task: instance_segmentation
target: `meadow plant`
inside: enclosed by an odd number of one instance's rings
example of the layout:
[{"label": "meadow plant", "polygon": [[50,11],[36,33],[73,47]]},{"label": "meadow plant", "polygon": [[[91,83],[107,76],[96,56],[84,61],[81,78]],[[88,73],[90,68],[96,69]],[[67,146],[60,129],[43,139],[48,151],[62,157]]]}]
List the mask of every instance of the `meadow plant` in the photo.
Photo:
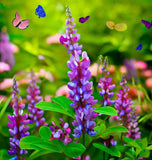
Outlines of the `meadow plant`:
[{"label": "meadow plant", "polygon": [[55,125],[55,124],[52,120],[52,126],[50,126],[50,130],[52,131],[52,137],[54,137],[49,140],[51,140],[56,139],[64,142],[65,145],[68,143],[72,142],[72,140],[69,135],[71,132],[71,128],[70,130],[69,125],[68,123],[63,121],[61,117],[60,119],[61,123],[60,124],[59,123],[60,127]]},{"label": "meadow plant", "polygon": [[24,126],[30,123],[28,122],[31,121],[26,118],[28,118],[28,114],[24,114],[23,116],[23,110],[25,106],[22,102],[22,98],[19,95],[20,91],[19,91],[17,83],[15,79],[14,79],[12,91],[12,100],[14,100],[13,107],[13,111],[14,109],[13,115],[8,115],[8,120],[9,118],[10,122],[8,122],[9,132],[11,136],[13,136],[14,137],[10,138],[10,147],[11,147],[9,151],[7,152],[11,155],[15,155],[15,158],[13,159],[23,160],[22,156],[23,154],[27,154],[27,151],[23,149],[20,148],[19,143],[21,138],[27,136],[29,136],[30,133],[28,132],[29,126]]},{"label": "meadow plant", "polygon": [[35,104],[42,100],[42,97],[38,95],[40,95],[40,91],[38,86],[36,84],[36,76],[32,70],[31,75],[31,79],[30,84],[27,90],[28,95],[27,96],[27,100],[29,101],[28,105],[28,109],[30,113],[29,115],[30,121],[30,123],[35,123],[35,124],[37,128],[37,130],[42,126],[47,126],[47,123],[45,123],[45,119],[46,118],[42,117],[44,113],[44,111],[35,107]]},{"label": "meadow plant", "polygon": [[[121,88],[117,94],[115,100],[111,100],[114,94],[112,91],[116,86],[112,83],[112,79],[110,76],[108,68],[108,59],[101,58],[102,68],[102,76],[99,81],[98,85],[100,92],[95,95],[98,99],[102,97],[101,103],[94,99],[93,92],[93,84],[91,80],[91,73],[88,68],[90,65],[90,60],[86,52],[81,50],[83,46],[78,44],[80,37],[75,28],[74,17],[73,19],[69,8],[67,8],[66,33],[60,36],[60,42],[67,48],[70,59],[67,63],[69,69],[68,74],[70,81],[64,89],[67,94],[67,86],[69,89],[69,97],[61,96],[64,90],[59,90],[60,94],[57,94],[56,97],[51,96],[51,101],[46,101],[42,102],[42,97],[39,96],[40,92],[39,88],[36,84],[36,78],[33,71],[32,74],[32,79],[27,90],[28,94],[27,99],[29,102],[28,107],[30,120],[27,120],[28,115],[22,115],[24,106],[21,102],[22,98],[18,96],[19,92],[15,79],[13,86],[13,92],[12,99],[14,99],[14,103],[13,107],[14,111],[14,116],[7,116],[12,123],[8,123],[10,134],[14,137],[10,139],[11,148],[8,152],[12,155],[15,155],[14,159],[23,160],[22,155],[28,152],[24,149],[36,150],[30,155],[31,160],[32,157],[36,158],[45,154],[58,153],[64,157],[75,160],[106,159],[113,159],[117,156],[117,159],[138,159],[149,156],[152,145],[148,146],[147,139],[141,140],[138,124],[138,118],[135,112],[131,107],[133,103],[131,99],[128,95],[129,88],[124,74],[122,75],[120,83]],[[68,122],[64,122],[61,117],[59,126],[55,124],[54,120],[48,128],[44,118],[42,118],[44,112],[43,110],[59,113],[69,117]],[[35,136],[29,136],[28,127],[24,127],[30,122],[35,124],[37,128],[37,132],[39,128],[39,137]],[[123,123],[116,126],[111,125],[108,118],[111,116],[117,117]],[[74,132],[73,137],[71,132],[72,128]],[[127,136],[122,137],[123,133]]]},{"label": "meadow plant", "polygon": [[68,66],[71,71],[67,72],[71,82],[68,83],[68,88],[70,89],[69,94],[69,99],[74,102],[70,105],[75,108],[74,109],[76,114],[74,122],[72,123],[75,127],[73,136],[77,138],[81,136],[82,133],[83,134],[83,138],[86,131],[89,135],[93,136],[97,133],[94,130],[95,124],[94,120],[97,115],[93,110],[95,109],[91,107],[97,102],[91,94],[92,94],[92,82],[89,82],[89,81],[91,77],[91,73],[88,69],[88,68],[90,64],[90,60],[85,51],[83,52],[81,51],[82,45],[77,44],[76,42],[80,40],[80,36],[77,32],[76,34],[76,29],[74,29],[75,25],[75,23],[73,23],[74,19],[72,16],[69,8],[67,8],[67,19],[66,23],[67,27],[66,29],[66,33],[61,36],[60,39],[61,44],[64,44],[65,46],[68,50],[68,54],[72,53],[71,54],[70,61],[67,62]]},{"label": "meadow plant", "polygon": [[120,120],[122,121],[122,125],[126,127],[128,130],[130,119],[130,114],[131,110],[132,110],[130,106],[131,106],[134,102],[130,100],[132,99],[127,97],[129,88],[127,85],[127,81],[125,77],[125,74],[123,74],[121,78],[120,84],[121,88],[117,94],[118,99],[116,100],[115,107],[117,109],[119,121]]},{"label": "meadow plant", "polygon": [[[101,90],[100,92],[99,90],[99,94],[103,97],[103,100],[101,102],[102,106],[110,106],[115,103],[115,100],[112,100],[109,98],[113,97],[114,93],[109,91],[115,88],[115,84],[111,84],[112,78],[108,77],[109,76],[109,72],[107,68],[108,66],[108,60],[107,56],[104,60],[104,62],[102,66],[102,69],[103,77],[101,77],[99,81],[98,86]],[[101,61],[100,63],[102,63]]]}]

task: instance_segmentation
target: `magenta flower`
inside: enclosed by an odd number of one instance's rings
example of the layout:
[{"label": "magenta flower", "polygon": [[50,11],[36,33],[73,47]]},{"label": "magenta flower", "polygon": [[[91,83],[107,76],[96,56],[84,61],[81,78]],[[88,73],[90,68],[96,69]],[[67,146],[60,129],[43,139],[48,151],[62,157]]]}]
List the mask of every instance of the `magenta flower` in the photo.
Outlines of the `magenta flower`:
[{"label": "magenta flower", "polygon": [[65,123],[60,117],[61,124],[60,122],[60,127],[55,125],[55,124],[52,120],[52,125],[54,126],[50,126],[50,130],[52,131],[52,137],[54,137],[50,140],[57,139],[64,142],[65,145],[68,143],[72,142],[72,140],[69,135],[71,132],[71,128],[70,130],[69,125],[66,121]]},{"label": "magenta flower", "polygon": [[115,88],[115,84],[111,84],[112,78],[107,77],[109,74],[109,72],[107,68],[108,66],[108,60],[109,59],[105,58],[102,68],[103,76],[105,77],[101,77],[98,84],[98,87],[102,89],[101,90],[99,93],[102,97],[103,95],[103,101],[101,101],[102,106],[110,106],[115,103],[115,101],[110,99],[114,94],[115,93],[109,91]]},{"label": "magenta flower", "polygon": [[96,104],[96,99],[95,101],[93,96],[91,96],[92,92],[92,82],[89,82],[89,81],[91,77],[91,73],[88,68],[90,64],[90,60],[86,52],[81,52],[82,45],[80,45],[76,42],[80,40],[80,35],[78,34],[76,29],[74,29],[75,25],[75,23],[73,23],[74,19],[73,19],[69,8],[67,8],[67,19],[66,24],[67,26],[66,33],[61,36],[60,39],[61,44],[65,45],[65,46],[68,50],[68,54],[72,53],[71,54],[70,62],[69,60],[67,63],[68,67],[72,70],[68,72],[68,76],[69,76],[71,82],[68,83],[68,88],[70,89],[69,94],[69,99],[73,101],[74,102],[70,105],[75,108],[74,109],[76,113],[76,117],[75,115],[76,120],[74,120],[73,124],[76,128],[74,130],[75,134],[73,136],[77,138],[81,136],[82,132],[84,135],[86,131],[91,137],[97,133],[93,130],[95,126],[95,121],[94,123],[95,118],[97,115],[93,110],[92,105]]},{"label": "magenta flower", "polygon": [[11,121],[7,124],[10,129],[9,128],[9,133],[14,137],[10,138],[10,145],[11,147],[9,151],[7,152],[11,155],[15,155],[15,158],[16,156],[18,160],[22,160],[22,154],[26,154],[27,152],[27,151],[20,148],[19,143],[21,138],[29,135],[28,128],[29,130],[29,127],[24,125],[26,125],[29,124],[28,115],[26,114],[23,115],[23,110],[25,106],[22,102],[22,98],[19,95],[20,91],[19,91],[17,83],[15,79],[14,80],[13,87],[12,100],[14,100],[13,108],[14,112],[12,113],[15,115],[8,115],[8,119]]},{"label": "magenta flower", "polygon": [[130,119],[130,113],[132,109],[129,107],[134,103],[130,100],[132,99],[127,97],[128,93],[127,93],[129,89],[128,85],[127,87],[127,82],[125,78],[125,76],[123,73],[120,84],[121,86],[121,88],[117,94],[118,99],[116,101],[115,108],[117,109],[118,117],[122,122],[123,126],[125,126],[128,130]]},{"label": "magenta flower", "polygon": [[31,79],[30,84],[27,90],[28,95],[27,96],[27,100],[29,101],[28,108],[28,109],[30,112],[29,116],[31,121],[29,122],[31,123],[35,123],[35,124],[39,129],[41,126],[45,126],[48,124],[46,123],[45,122],[45,118],[42,118],[42,117],[44,113],[44,111],[35,107],[36,103],[39,103],[37,102],[41,101],[42,97],[39,96],[40,92],[39,88],[36,84],[36,75],[35,77],[33,70],[31,74],[32,76],[32,81]]}]

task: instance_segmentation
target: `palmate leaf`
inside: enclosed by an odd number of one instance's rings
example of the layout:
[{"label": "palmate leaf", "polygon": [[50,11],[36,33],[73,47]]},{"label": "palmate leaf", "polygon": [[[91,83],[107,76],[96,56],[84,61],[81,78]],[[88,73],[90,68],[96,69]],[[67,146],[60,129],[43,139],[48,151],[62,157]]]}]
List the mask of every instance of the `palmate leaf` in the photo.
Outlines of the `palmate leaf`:
[{"label": "palmate leaf", "polygon": [[112,108],[114,107],[104,106],[106,107],[101,107],[94,110],[94,112],[100,113],[105,115],[116,116],[117,116],[117,112],[116,109]]},{"label": "palmate leaf", "polygon": [[43,110],[58,112],[69,116],[73,118],[74,120],[74,113],[73,109],[70,105],[71,101],[67,98],[63,96],[58,96],[60,97],[54,97],[50,99],[54,102],[45,102],[47,101],[40,102],[36,104],[36,107]]},{"label": "palmate leaf", "polygon": [[49,139],[51,135],[51,129],[50,131],[49,127],[43,126],[39,129],[39,133],[41,137],[45,139]]},{"label": "palmate leaf", "polygon": [[75,158],[81,155],[82,155],[82,154],[85,150],[86,149],[82,144],[78,143],[69,143],[65,146],[64,150],[64,154],[68,156],[69,157]]},{"label": "palmate leaf", "polygon": [[52,153],[54,151],[46,150],[40,149],[42,150],[37,150],[32,153],[27,160],[32,160],[46,154]]},{"label": "palmate leaf", "polygon": [[39,150],[43,149],[48,150],[52,152],[57,152],[61,153],[61,151],[62,153],[61,146],[63,142],[60,141],[59,140],[57,144],[55,139],[55,141],[53,140],[51,141],[47,140],[34,136],[25,136],[27,137],[23,137],[20,141],[20,147],[23,149],[35,150]]},{"label": "palmate leaf", "polygon": [[115,126],[113,127],[107,128],[106,130],[102,132],[100,136],[104,139],[110,136],[111,135],[116,134],[114,133],[119,133],[124,132],[122,133],[127,132],[129,131],[123,126]]},{"label": "palmate leaf", "polygon": [[114,148],[112,149],[107,147],[103,144],[99,143],[101,144],[97,143],[93,143],[93,146],[109,154],[113,156],[120,157],[121,153],[115,148],[114,150]]}]

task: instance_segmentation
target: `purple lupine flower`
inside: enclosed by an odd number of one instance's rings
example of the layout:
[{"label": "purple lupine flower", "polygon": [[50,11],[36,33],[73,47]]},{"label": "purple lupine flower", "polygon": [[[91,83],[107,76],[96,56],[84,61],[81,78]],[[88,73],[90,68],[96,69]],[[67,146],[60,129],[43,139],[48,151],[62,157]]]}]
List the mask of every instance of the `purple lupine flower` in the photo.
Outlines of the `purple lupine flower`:
[{"label": "purple lupine flower", "polygon": [[104,140],[104,145],[108,147],[111,145],[111,146],[115,146],[117,143],[118,142],[113,140],[113,136],[108,137],[110,138]]},{"label": "purple lupine flower", "polygon": [[66,33],[61,36],[60,39],[61,44],[64,44],[65,46],[68,50],[68,54],[72,53],[71,54],[70,62],[69,60],[67,63],[68,67],[72,70],[68,72],[68,76],[69,76],[71,82],[68,83],[68,88],[70,89],[69,94],[69,99],[74,102],[70,105],[75,108],[74,109],[76,113],[76,117],[75,115],[76,120],[74,120],[73,124],[76,128],[74,129],[74,133],[76,134],[72,135],[77,138],[81,136],[81,134],[86,132],[90,135],[92,136],[96,134],[97,133],[93,130],[95,126],[95,121],[94,123],[95,117],[98,115],[94,112],[94,108],[92,108],[92,105],[96,104],[96,99],[95,101],[93,96],[91,96],[92,92],[92,82],[89,82],[89,81],[91,77],[91,73],[88,69],[88,68],[90,64],[90,60],[85,51],[81,52],[82,45],[80,45],[76,42],[80,39],[80,34],[76,33],[77,29],[74,29],[75,25],[75,23],[73,24],[74,19],[73,19],[69,8],[67,8],[67,19],[66,23],[67,27]]},{"label": "purple lupine flower", "polygon": [[118,99],[116,101],[115,107],[117,110],[119,120],[123,121],[122,122],[122,125],[126,127],[128,130],[129,125],[128,127],[130,120],[130,113],[132,109],[129,107],[134,103],[130,100],[132,99],[127,97],[129,88],[127,85],[127,82],[124,74],[123,73],[120,84],[121,88],[117,94]]},{"label": "purple lupine flower", "polygon": [[0,61],[3,62],[8,63],[10,66],[11,67],[13,66],[15,62],[13,52],[14,52],[12,46],[13,48],[12,44],[13,45],[9,40],[9,37],[6,31],[4,30],[3,29],[0,33],[0,51],[1,59]]},{"label": "purple lupine flower", "polygon": [[132,110],[130,114],[130,120],[128,128],[129,132],[129,134],[128,132],[126,136],[131,138],[134,139],[140,139],[140,136],[141,132],[139,131],[138,122],[138,116],[135,111],[136,110]]},{"label": "purple lupine flower", "polygon": [[30,84],[27,90],[28,95],[27,96],[28,102],[29,100],[28,109],[30,112],[29,116],[31,121],[29,122],[31,123],[35,123],[35,124],[37,128],[37,130],[42,126],[46,126],[49,124],[45,123],[45,118],[42,117],[44,113],[44,111],[35,107],[36,103],[39,103],[37,102],[41,101],[42,97],[38,95],[40,94],[40,92],[39,88],[36,84],[36,76],[32,70],[31,74],[32,80],[31,79]]},{"label": "purple lupine flower", "polygon": [[[99,93],[102,97],[103,95],[103,101],[101,101],[102,106],[110,106],[115,103],[115,101],[110,99],[114,94],[115,93],[109,91],[115,88],[115,84],[111,84],[112,78],[106,76],[110,75],[109,74],[109,72],[107,68],[108,66],[108,59],[106,58],[105,57],[104,62],[102,68],[103,77],[100,78],[98,85],[98,87],[102,89]],[[101,61],[100,63],[102,63]],[[102,59],[101,60],[102,62]]]},{"label": "purple lupine flower", "polygon": [[22,98],[19,95],[20,91],[19,91],[17,83],[15,79],[14,79],[12,95],[12,100],[14,101],[13,108],[14,112],[12,113],[15,115],[8,115],[8,119],[11,121],[7,123],[7,124],[10,129],[9,128],[9,133],[14,137],[10,138],[10,145],[11,147],[9,151],[7,152],[11,155],[15,155],[15,158],[16,156],[18,160],[21,160],[22,158],[21,154],[26,154],[27,152],[27,151],[20,148],[19,143],[21,138],[29,135],[28,128],[29,130],[29,126],[24,126],[28,124],[29,124],[30,120],[26,119],[28,118],[28,114],[24,114],[23,116],[23,110],[25,106],[22,102]]},{"label": "purple lupine flower", "polygon": [[60,127],[55,125],[55,124],[52,120],[52,125],[54,126],[50,126],[50,130],[52,131],[52,136],[53,138],[49,140],[51,140],[56,139],[64,142],[65,145],[68,143],[72,142],[72,140],[69,135],[71,133],[71,129],[69,128],[69,124],[66,122],[65,122],[60,118],[61,123],[60,124],[59,123]]},{"label": "purple lupine flower", "polygon": [[136,65],[136,61],[133,59],[130,60],[126,59],[124,61],[124,65],[125,65],[127,69],[127,73],[126,78],[129,80],[131,80],[133,77],[136,83],[138,82],[137,76]]}]

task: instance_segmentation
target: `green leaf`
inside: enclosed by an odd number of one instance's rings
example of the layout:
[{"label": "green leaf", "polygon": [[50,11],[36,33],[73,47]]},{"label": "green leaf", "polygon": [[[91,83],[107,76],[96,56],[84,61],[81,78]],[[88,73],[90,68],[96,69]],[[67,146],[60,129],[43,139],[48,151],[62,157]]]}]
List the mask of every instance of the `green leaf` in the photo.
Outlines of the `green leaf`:
[{"label": "green leaf", "polygon": [[128,130],[123,126],[115,126],[110,128],[109,128],[104,131],[101,135],[102,138],[107,137],[116,133],[123,132],[128,132]]},{"label": "green leaf", "polygon": [[138,145],[136,141],[132,139],[127,137],[123,137],[123,140],[128,143],[127,146],[131,146],[142,150],[140,146]]},{"label": "green leaf", "polygon": [[146,148],[148,150],[152,150],[152,145],[151,145]]},{"label": "green leaf", "polygon": [[12,157],[8,154],[8,150],[2,149],[0,151],[0,160],[7,160],[11,158]]},{"label": "green leaf", "polygon": [[106,107],[101,107],[94,110],[95,112],[107,115],[113,116],[117,116],[117,112],[116,109],[112,108],[114,107],[104,106]]},{"label": "green leaf", "polygon": [[150,154],[150,151],[148,150],[142,150],[139,155],[141,157],[143,157],[148,158]]},{"label": "green leaf", "polygon": [[5,112],[6,109],[11,99],[11,96],[10,96],[5,103],[3,107],[0,112],[0,121],[2,117]]},{"label": "green leaf", "polygon": [[45,150],[41,149],[42,150],[37,150],[32,153],[27,160],[32,160],[39,157],[40,156],[50,153],[51,153],[53,152],[49,150]]},{"label": "green leaf", "polygon": [[109,154],[113,156],[120,157],[121,154],[120,153],[116,148],[114,149],[115,148],[112,149],[107,147],[103,144],[99,143],[101,144],[97,143],[93,143],[93,146],[103,151],[104,151]]},{"label": "green leaf", "polygon": [[145,149],[147,147],[148,143],[147,138],[143,138],[141,141],[142,145],[142,149]]},{"label": "green leaf", "polygon": [[53,111],[61,113],[69,116],[73,118],[74,120],[74,111],[72,107],[70,105],[71,101],[67,98],[63,96],[58,96],[60,97],[55,97],[50,99],[54,102],[45,102],[47,101],[40,102],[36,104],[36,107],[43,110]]},{"label": "green leaf", "polygon": [[86,149],[82,144],[78,143],[69,143],[65,146],[64,150],[64,154],[69,157],[75,158],[81,155],[82,155],[82,154],[85,150]]},{"label": "green leaf", "polygon": [[53,152],[57,152],[61,153],[62,151],[59,146],[51,141],[48,141],[35,136],[25,136],[27,137],[23,137],[20,141],[20,147],[23,149],[27,149],[31,150],[29,149],[39,150],[43,149],[52,151]]},{"label": "green leaf", "polygon": [[95,131],[97,132],[96,135],[97,136],[101,134],[106,128],[105,123],[101,123],[100,125],[95,127],[94,130]]},{"label": "green leaf", "polygon": [[50,131],[49,127],[43,126],[39,129],[39,133],[41,137],[45,139],[49,139],[51,135],[51,129]]},{"label": "green leaf", "polygon": [[122,159],[120,160],[130,160],[130,158],[126,157]]}]

